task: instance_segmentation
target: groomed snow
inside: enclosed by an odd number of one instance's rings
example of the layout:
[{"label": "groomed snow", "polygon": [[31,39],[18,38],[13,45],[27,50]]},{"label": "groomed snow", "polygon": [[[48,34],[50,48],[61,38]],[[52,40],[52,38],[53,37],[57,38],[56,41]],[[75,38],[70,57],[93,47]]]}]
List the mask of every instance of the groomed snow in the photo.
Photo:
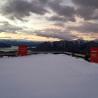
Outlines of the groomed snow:
[{"label": "groomed snow", "polygon": [[98,98],[98,64],[95,64],[87,62],[81,59],[72,58],[72,57],[64,55],[60,55],[46,54],[47,55],[42,54],[40,55],[34,55],[25,57],[7,58],[0,58],[0,98]]}]

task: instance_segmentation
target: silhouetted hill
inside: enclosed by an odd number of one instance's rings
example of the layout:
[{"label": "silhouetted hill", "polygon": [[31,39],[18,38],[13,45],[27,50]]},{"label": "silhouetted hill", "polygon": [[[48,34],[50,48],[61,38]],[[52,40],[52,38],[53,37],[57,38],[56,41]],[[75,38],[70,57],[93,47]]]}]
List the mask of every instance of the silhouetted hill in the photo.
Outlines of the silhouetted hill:
[{"label": "silhouetted hill", "polygon": [[39,45],[41,42],[26,41],[24,40],[25,41],[19,40],[0,40],[0,47],[9,47],[13,46],[26,45],[30,47],[36,46],[35,47]]},{"label": "silhouetted hill", "polygon": [[[97,39],[96,41],[91,41],[77,40],[68,41],[66,40],[51,42],[35,42],[31,41],[17,40],[0,40],[0,47],[7,47],[16,46],[23,45],[27,45],[31,51],[42,51],[46,52],[44,51],[50,52],[54,51],[61,52],[69,52],[74,53],[85,54],[89,54],[91,46],[92,47],[98,47],[98,43]],[[37,48],[32,48],[32,47],[36,47]]]}]

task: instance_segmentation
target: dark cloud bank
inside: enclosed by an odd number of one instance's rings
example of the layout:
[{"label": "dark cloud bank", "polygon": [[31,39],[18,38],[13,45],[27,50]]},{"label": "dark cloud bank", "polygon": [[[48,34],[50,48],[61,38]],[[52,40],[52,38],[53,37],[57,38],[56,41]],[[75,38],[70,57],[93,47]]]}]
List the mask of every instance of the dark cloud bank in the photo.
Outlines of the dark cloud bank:
[{"label": "dark cloud bank", "polygon": [[11,32],[15,32],[16,34],[16,31],[21,30],[23,29],[17,26],[12,25],[7,22],[0,22],[0,32],[6,32],[10,33]]},{"label": "dark cloud bank", "polygon": [[86,20],[98,19],[98,0],[72,0],[72,1],[77,7],[77,11],[76,9],[77,15],[78,15]]},{"label": "dark cloud bank", "polygon": [[13,16],[11,17],[22,18],[26,16],[29,16],[30,14],[30,12],[37,14],[38,14],[42,15],[46,13],[47,11],[41,4],[41,3],[37,1],[39,0],[30,1],[32,2],[25,0],[7,0],[9,1],[5,3],[7,4],[2,8],[3,12],[3,14],[7,15],[11,14]]},{"label": "dark cloud bank", "polygon": [[[74,17],[76,16],[74,15],[77,15],[83,18],[88,20],[89,19],[98,19],[98,12],[97,14],[98,8],[98,0],[72,0],[72,3],[76,6],[72,7],[74,6],[68,6],[67,4],[63,5],[65,4],[61,4],[65,2],[62,0],[7,0],[6,4],[2,7],[2,13],[6,15],[10,14],[14,17],[19,18],[19,17],[24,18],[22,17],[29,16],[30,14],[30,12],[37,14],[44,15],[45,13],[49,13],[48,9],[50,9],[55,12],[58,17],[58,18],[62,16],[65,17],[65,20],[74,21],[75,21]],[[52,15],[51,19],[53,17]]]}]

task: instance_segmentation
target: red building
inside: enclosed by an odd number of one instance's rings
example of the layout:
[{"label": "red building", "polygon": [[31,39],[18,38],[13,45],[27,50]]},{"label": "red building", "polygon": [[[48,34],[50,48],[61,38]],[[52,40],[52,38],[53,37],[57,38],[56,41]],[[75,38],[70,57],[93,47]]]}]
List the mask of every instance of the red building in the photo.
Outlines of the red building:
[{"label": "red building", "polygon": [[18,55],[21,56],[26,56],[28,53],[28,46],[26,45],[20,45],[18,49]]},{"label": "red building", "polygon": [[93,62],[98,63],[98,47],[93,47],[92,49],[91,47],[90,57],[90,61]]}]

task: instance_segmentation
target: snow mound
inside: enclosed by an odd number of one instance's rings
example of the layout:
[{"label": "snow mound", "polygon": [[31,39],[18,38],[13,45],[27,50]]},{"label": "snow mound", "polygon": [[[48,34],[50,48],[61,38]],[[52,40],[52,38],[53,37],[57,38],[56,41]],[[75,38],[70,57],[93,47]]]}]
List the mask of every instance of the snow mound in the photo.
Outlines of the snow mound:
[{"label": "snow mound", "polygon": [[43,54],[39,55],[34,55],[25,57],[9,58],[1,58],[0,61],[0,98],[98,98],[98,64],[93,64],[85,61],[81,59],[72,58],[72,57],[64,55],[58,55],[48,54],[46,55]]}]

